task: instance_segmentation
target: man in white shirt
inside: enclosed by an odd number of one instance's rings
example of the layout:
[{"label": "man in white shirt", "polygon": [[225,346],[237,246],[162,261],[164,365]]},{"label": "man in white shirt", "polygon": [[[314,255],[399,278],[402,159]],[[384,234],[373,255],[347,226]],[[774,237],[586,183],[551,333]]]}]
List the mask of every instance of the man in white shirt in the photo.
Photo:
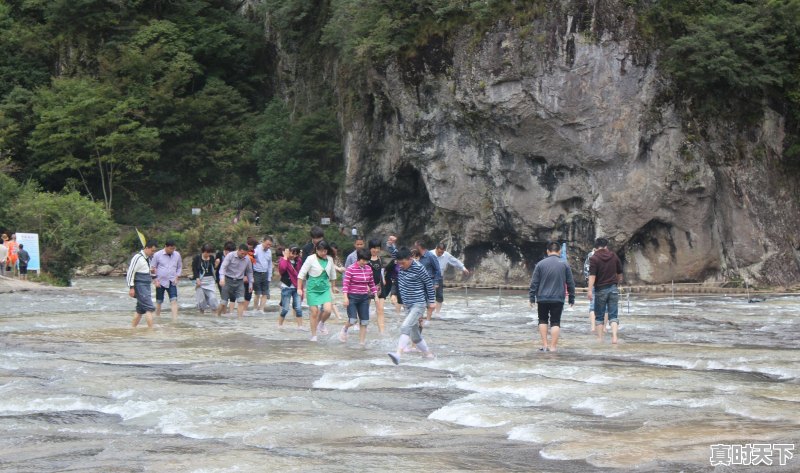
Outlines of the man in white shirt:
[{"label": "man in white shirt", "polygon": [[273,261],[271,247],[273,243],[273,239],[269,236],[265,236],[261,244],[256,246],[254,252],[255,263],[253,266],[254,278],[255,306],[255,310],[265,312],[268,299],[270,298],[269,290],[273,272]]},{"label": "man in white shirt", "polygon": [[439,243],[436,248],[435,252],[440,268],[442,280],[438,281],[438,286],[436,290],[436,304],[435,313],[439,315],[443,304],[443,286],[444,288],[443,280],[444,274],[447,269],[448,265],[452,266],[461,271],[465,277],[471,273],[465,267],[462,262],[446,251],[446,247],[443,243]]},{"label": "man in white shirt", "polygon": [[155,307],[152,302],[151,289],[154,273],[150,266],[151,258],[156,251],[156,243],[153,241],[148,241],[140,252],[134,255],[129,265],[126,277],[126,281],[129,288],[129,296],[137,300],[135,314],[132,323],[132,327],[137,327],[141,319],[142,315],[145,315],[148,328],[152,328],[153,324],[153,314]]}]

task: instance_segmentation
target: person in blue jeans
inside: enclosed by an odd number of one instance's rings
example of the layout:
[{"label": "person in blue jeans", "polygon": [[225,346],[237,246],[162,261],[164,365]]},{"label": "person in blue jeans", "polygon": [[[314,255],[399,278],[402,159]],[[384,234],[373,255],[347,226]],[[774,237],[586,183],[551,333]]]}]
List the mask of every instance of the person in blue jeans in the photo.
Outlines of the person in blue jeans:
[{"label": "person in blue jeans", "polygon": [[301,267],[300,255],[300,248],[296,246],[284,249],[279,247],[279,252],[283,254],[279,261],[279,267],[281,294],[281,307],[280,316],[278,322],[279,327],[282,327],[290,308],[294,309],[298,329],[302,329],[302,318],[303,316],[301,302],[297,289],[297,276]]},{"label": "person in blue jeans", "polygon": [[619,291],[618,284],[622,282],[623,275],[621,262],[616,254],[608,249],[608,240],[604,238],[598,238],[595,242],[595,253],[590,259],[588,294],[589,301],[594,304],[595,314],[595,324],[599,326],[597,330],[599,342],[603,340],[605,328],[603,323],[605,315],[607,314],[612,333],[612,344],[618,344],[618,313]]}]

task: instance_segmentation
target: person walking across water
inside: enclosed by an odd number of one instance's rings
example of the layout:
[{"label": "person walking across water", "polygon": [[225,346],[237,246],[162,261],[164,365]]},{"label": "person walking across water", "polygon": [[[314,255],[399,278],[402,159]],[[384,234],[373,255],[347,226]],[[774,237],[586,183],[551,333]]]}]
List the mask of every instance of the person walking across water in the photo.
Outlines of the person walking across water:
[{"label": "person walking across water", "polygon": [[298,289],[301,299],[306,295],[311,314],[310,321],[311,341],[318,341],[317,332],[323,335],[328,333],[325,323],[331,315],[332,305],[332,287],[336,279],[336,271],[333,258],[328,256],[329,244],[322,239],[316,246],[316,251],[306,259],[298,275]]},{"label": "person walking across water", "polygon": [[347,269],[355,263],[357,259],[357,251],[365,248],[365,237],[360,235],[355,237],[354,245],[354,249],[346,258],[344,267]]},{"label": "person walking across water", "polygon": [[265,312],[267,303],[270,298],[270,285],[273,273],[273,260],[271,247],[273,243],[273,239],[269,236],[265,236],[261,244],[255,246],[254,254],[255,262],[253,267],[255,280],[254,285],[254,290],[256,299],[255,306],[255,311]]},{"label": "person walking across water", "polygon": [[281,287],[281,309],[278,324],[282,328],[286,316],[292,307],[294,310],[298,329],[302,329],[302,319],[303,315],[300,297],[297,291],[298,284],[297,277],[301,268],[299,255],[300,250],[297,246],[293,246],[283,251],[283,256],[279,261],[278,270],[280,275]]},{"label": "person walking across water", "polygon": [[602,342],[605,329],[603,322],[607,313],[612,333],[612,344],[618,344],[618,311],[619,293],[618,284],[622,282],[623,275],[621,262],[615,253],[608,249],[608,240],[604,238],[598,238],[595,243],[596,252],[590,259],[588,295],[589,300],[594,302],[595,316],[595,324],[599,325],[598,332],[598,340]]},{"label": "person walking across water", "polygon": [[129,296],[137,301],[135,312],[132,322],[132,327],[137,327],[144,314],[148,328],[153,328],[153,313],[155,309],[151,297],[151,287],[153,283],[153,278],[150,263],[151,258],[155,252],[157,245],[155,241],[147,241],[142,250],[132,257],[126,276],[126,281],[129,288]]},{"label": "person walking across water", "polygon": [[439,265],[442,278],[439,283],[436,293],[436,306],[435,313],[438,315],[441,311],[444,299],[444,287],[443,278],[448,266],[452,266],[463,273],[464,276],[469,276],[470,272],[467,270],[462,262],[446,251],[446,247],[443,243],[439,243],[436,247],[435,252]]},{"label": "person walking across water", "polygon": [[242,318],[246,309],[245,293],[246,289],[245,284],[249,285],[249,289],[252,293],[253,275],[252,262],[248,255],[249,247],[245,244],[240,244],[237,251],[228,253],[225,257],[220,266],[220,285],[223,290],[223,301],[233,298],[238,305],[237,310],[237,314],[238,318]]},{"label": "person walking across water", "polygon": [[369,322],[369,304],[371,299],[376,298],[378,288],[374,281],[373,271],[369,264],[370,254],[364,248],[357,251],[357,261],[346,269],[343,280],[343,289],[344,305],[347,309],[348,321],[343,327],[339,335],[340,342],[346,342],[348,329],[356,324],[360,324],[359,339],[361,347],[365,345],[367,326]]},{"label": "person walking across water", "polygon": [[152,259],[152,266],[155,270],[156,300],[156,317],[160,317],[162,303],[164,302],[165,292],[168,294],[171,307],[172,319],[176,321],[178,314],[178,297],[177,286],[182,270],[182,261],[180,253],[176,251],[176,243],[172,240],[168,240],[163,249],[156,252]]},{"label": "person walking across water", "polygon": [[197,306],[201,314],[204,314],[205,310],[209,310],[213,312],[218,309],[218,303],[216,295],[216,275],[213,246],[205,243],[201,249],[201,254],[196,255],[192,261],[192,278],[195,282],[195,291]]},{"label": "person walking across water", "polygon": [[399,267],[398,284],[400,293],[406,312],[406,316],[401,326],[401,333],[398,343],[396,353],[386,353],[395,365],[399,364],[402,354],[409,346],[410,342],[415,343],[418,349],[423,352],[426,358],[435,358],[432,352],[422,337],[421,326],[426,310],[430,313],[435,306],[435,293],[433,281],[420,263],[412,259],[409,248],[401,247],[397,253],[396,263]]},{"label": "person walking across water", "polygon": [[[566,262],[560,259],[560,245],[556,242],[549,242],[546,247],[547,257],[538,263],[533,271],[529,294],[530,307],[537,305],[538,325],[542,346],[538,351],[556,351],[560,332],[560,322],[565,300],[565,284],[569,295],[569,306],[573,307],[575,300],[575,283],[570,267]],[[548,324],[550,328],[550,344],[547,340]]]},{"label": "person walking across water", "polygon": [[[428,250],[430,246],[426,240],[419,240],[414,243],[419,255],[419,262],[426,270],[434,285],[435,291],[437,294],[442,285],[442,272],[438,260],[434,254]],[[427,311],[427,318],[423,325],[427,326],[431,319],[433,309]],[[440,300],[437,296],[436,301]]]},{"label": "person walking across water", "polygon": [[305,263],[306,259],[315,252],[316,245],[323,240],[324,236],[324,231],[320,226],[315,226],[310,229],[310,236],[311,240],[302,247],[301,265]]}]

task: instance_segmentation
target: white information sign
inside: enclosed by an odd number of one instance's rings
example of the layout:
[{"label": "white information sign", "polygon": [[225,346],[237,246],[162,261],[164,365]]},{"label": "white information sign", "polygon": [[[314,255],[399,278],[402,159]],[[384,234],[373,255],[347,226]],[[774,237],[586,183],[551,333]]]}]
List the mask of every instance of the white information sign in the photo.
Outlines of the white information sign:
[{"label": "white information sign", "polygon": [[20,244],[24,246],[24,250],[28,252],[30,259],[28,266],[28,270],[40,271],[40,258],[39,235],[35,233],[20,233],[16,233],[17,241]]}]

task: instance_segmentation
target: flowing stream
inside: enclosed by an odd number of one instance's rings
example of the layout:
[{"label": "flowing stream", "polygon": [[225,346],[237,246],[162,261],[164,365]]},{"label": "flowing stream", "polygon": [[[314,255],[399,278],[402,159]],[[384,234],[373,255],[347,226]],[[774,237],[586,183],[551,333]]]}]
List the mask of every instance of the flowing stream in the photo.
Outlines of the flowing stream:
[{"label": "flowing stream", "polygon": [[[287,328],[278,331],[275,312],[238,319],[201,316],[191,305],[191,287],[181,285],[182,313],[174,324],[166,312],[153,330],[129,328],[134,305],[120,278],[78,279],[75,290],[41,294],[0,294],[3,309],[0,342],[0,471],[192,472],[305,471],[630,471],[745,471],[709,466],[711,444],[800,444],[800,297],[774,297],[753,305],[741,297],[682,297],[677,300],[634,297],[628,306],[622,296],[620,345],[600,344],[590,335],[586,300],[580,299],[573,312],[564,312],[559,353],[539,353],[535,319],[523,292],[472,292],[450,289],[442,316],[423,332],[438,357],[430,361],[412,353],[395,367],[385,353],[395,347],[400,317],[387,307],[387,335],[380,337],[373,319],[366,348],[359,348],[355,332],[346,346],[335,338],[341,322],[332,322],[330,334],[315,345],[287,319]],[[800,471],[800,454],[785,465],[749,467],[746,471]]]}]

